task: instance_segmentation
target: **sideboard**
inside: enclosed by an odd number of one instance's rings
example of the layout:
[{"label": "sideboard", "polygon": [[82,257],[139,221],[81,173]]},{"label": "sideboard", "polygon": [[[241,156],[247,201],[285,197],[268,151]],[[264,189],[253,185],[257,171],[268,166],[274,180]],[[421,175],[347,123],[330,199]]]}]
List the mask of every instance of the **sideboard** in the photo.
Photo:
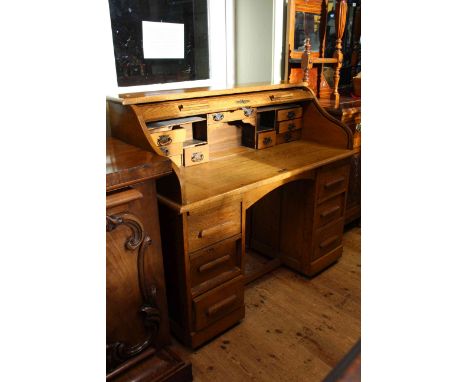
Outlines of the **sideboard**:
[{"label": "sideboard", "polygon": [[183,361],[171,347],[162,255],[155,180],[172,172],[169,160],[125,143],[110,137],[107,141],[106,170],[106,334],[107,381],[125,382],[192,381],[191,364]]}]

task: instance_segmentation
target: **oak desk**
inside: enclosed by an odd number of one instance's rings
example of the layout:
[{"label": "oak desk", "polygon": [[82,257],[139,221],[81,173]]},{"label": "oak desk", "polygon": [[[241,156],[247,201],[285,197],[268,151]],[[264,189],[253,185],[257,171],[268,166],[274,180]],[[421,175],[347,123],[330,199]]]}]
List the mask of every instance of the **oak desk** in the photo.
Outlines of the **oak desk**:
[{"label": "oak desk", "polygon": [[173,173],[157,181],[162,243],[171,328],[177,337],[188,345],[196,348],[244,318],[244,284],[283,264],[307,276],[312,276],[337,260],[342,254],[342,238],[349,173],[349,161],[352,154],[352,133],[347,127],[333,118],[320,106],[311,90],[301,84],[280,84],[212,91],[205,89],[166,93],[129,94],[108,100],[112,133],[116,137],[170,158],[173,162]]}]

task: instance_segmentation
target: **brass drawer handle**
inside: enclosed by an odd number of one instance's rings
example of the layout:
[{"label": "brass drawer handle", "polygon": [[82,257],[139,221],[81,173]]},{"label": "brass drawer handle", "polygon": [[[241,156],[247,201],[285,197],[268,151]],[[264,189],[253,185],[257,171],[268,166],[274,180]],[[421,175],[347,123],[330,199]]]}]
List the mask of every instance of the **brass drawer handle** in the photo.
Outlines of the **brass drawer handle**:
[{"label": "brass drawer handle", "polygon": [[218,233],[218,232],[223,230],[227,227],[234,224],[234,223],[230,221],[205,229],[200,231],[198,237],[201,238]]},{"label": "brass drawer handle", "polygon": [[250,117],[253,113],[253,109],[250,107],[243,107],[242,109],[244,113],[244,114],[246,117]]},{"label": "brass drawer handle", "polygon": [[212,316],[216,315],[219,311],[233,304],[237,299],[237,295],[233,295],[208,308],[206,312],[209,317]]},{"label": "brass drawer handle", "polygon": [[201,152],[194,152],[196,153],[192,153],[191,157],[191,161],[194,162],[200,162],[204,160],[204,154]]},{"label": "brass drawer handle", "polygon": [[320,243],[319,247],[322,249],[329,247],[330,245],[335,243],[335,242],[339,240],[340,237],[337,235],[334,236]]},{"label": "brass drawer handle", "polygon": [[290,123],[288,126],[289,131],[290,131],[294,130],[295,126],[296,128],[295,123]]},{"label": "brass drawer handle", "polygon": [[294,118],[295,116],[295,112],[293,111],[289,111],[287,114],[287,118],[290,119]]},{"label": "brass drawer handle", "polygon": [[286,131],[285,137],[285,141],[288,142],[292,139],[292,135],[290,131],[288,131],[287,133]]},{"label": "brass drawer handle", "polygon": [[227,263],[225,262],[229,261],[230,257],[229,255],[225,255],[225,256],[219,258],[202,265],[198,268],[198,271],[201,273],[205,272],[217,267],[222,264]]},{"label": "brass drawer handle", "polygon": [[324,211],[320,214],[321,218],[326,218],[333,214],[341,209],[341,207],[339,206],[335,206],[331,208],[325,211]]},{"label": "brass drawer handle", "polygon": [[336,179],[329,182],[324,185],[324,187],[328,189],[329,188],[333,187],[343,182],[346,179],[343,177]]},{"label": "brass drawer handle", "polygon": [[159,146],[164,146],[168,145],[172,143],[172,138],[168,135],[162,135],[158,137],[157,144]]},{"label": "brass drawer handle", "polygon": [[220,121],[224,118],[224,114],[222,113],[216,113],[212,115],[214,121]]},{"label": "brass drawer handle", "polygon": [[266,145],[268,145],[272,143],[272,138],[270,137],[265,137],[263,140],[263,144]]}]

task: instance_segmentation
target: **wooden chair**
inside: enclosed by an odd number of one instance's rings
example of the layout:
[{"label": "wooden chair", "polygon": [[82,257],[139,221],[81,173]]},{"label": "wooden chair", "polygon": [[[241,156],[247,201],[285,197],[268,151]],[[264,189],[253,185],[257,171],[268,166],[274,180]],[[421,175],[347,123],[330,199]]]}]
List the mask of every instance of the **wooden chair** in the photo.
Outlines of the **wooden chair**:
[{"label": "wooden chair", "polygon": [[[335,51],[333,57],[325,58],[325,46],[327,27],[327,17],[332,4],[329,0],[290,0],[288,6],[287,31],[287,45],[285,61],[285,79],[292,83],[301,82],[307,82],[314,91],[318,98],[331,98],[339,101],[338,87],[340,78],[340,71],[343,61],[342,40],[346,22],[347,6],[346,0],[337,0],[335,10],[335,26],[336,32]],[[325,64],[334,64],[333,87],[330,86],[325,78],[324,72]],[[299,45],[304,35],[304,45]]]}]

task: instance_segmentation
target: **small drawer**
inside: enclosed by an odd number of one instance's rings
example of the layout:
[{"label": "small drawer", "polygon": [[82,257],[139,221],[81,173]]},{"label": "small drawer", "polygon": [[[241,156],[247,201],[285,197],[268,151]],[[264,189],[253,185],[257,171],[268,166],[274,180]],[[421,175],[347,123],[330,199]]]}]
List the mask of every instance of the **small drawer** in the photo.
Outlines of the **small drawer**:
[{"label": "small drawer", "polygon": [[240,239],[234,240],[230,238],[214,245],[196,252],[190,255],[190,267],[192,295],[199,294],[241,274],[240,255]]},{"label": "small drawer", "polygon": [[193,299],[194,326],[195,331],[201,330],[244,305],[244,280],[243,276],[240,276],[198,297]]},{"label": "small drawer", "polygon": [[210,124],[223,122],[227,122],[239,120],[243,120],[249,118],[255,120],[256,114],[256,109],[247,107],[241,109],[232,111],[225,111],[213,113],[207,115],[207,123]]},{"label": "small drawer", "polygon": [[295,130],[286,132],[285,133],[277,134],[276,143],[279,144],[286,143],[292,141],[298,140],[300,139],[302,130],[300,128],[299,130]]},{"label": "small drawer", "polygon": [[184,148],[184,166],[188,167],[191,166],[207,162],[209,161],[209,147],[207,143],[203,145],[196,146]]},{"label": "small drawer", "polygon": [[332,251],[341,246],[343,233],[344,219],[345,218],[341,218],[334,223],[327,226],[317,231],[315,236],[314,245],[314,253],[313,258],[316,259]]},{"label": "small drawer", "polygon": [[275,146],[276,144],[276,133],[273,129],[273,131],[264,132],[260,133],[257,134],[257,149],[263,149],[269,147]]},{"label": "small drawer", "polygon": [[315,227],[317,228],[321,227],[338,219],[343,216],[344,210],[345,194],[343,193],[332,198],[327,200],[316,207],[314,221],[315,219]]},{"label": "small drawer", "polygon": [[303,117],[302,116],[302,109],[301,107],[298,107],[294,108],[278,110],[277,113],[277,121],[283,121],[290,120]]},{"label": "small drawer", "polygon": [[234,203],[220,206],[208,209],[190,211],[187,214],[188,251],[193,252],[199,249],[206,247],[222,240],[233,236],[241,232],[241,206],[239,201]]},{"label": "small drawer", "polygon": [[183,142],[186,138],[186,131],[183,127],[178,129],[175,129],[167,131],[157,132],[152,132],[151,137],[154,142],[157,146],[167,146],[177,142]]},{"label": "small drawer", "polygon": [[165,146],[157,146],[156,151],[159,155],[164,156],[172,157],[175,156],[181,156],[181,155],[183,151],[183,143],[181,142],[176,142],[178,143],[173,143],[169,145]]},{"label": "small drawer", "polygon": [[345,164],[337,167],[332,167],[320,169],[317,176],[317,199],[319,203],[331,197],[341,193],[346,192],[348,184],[349,176],[349,164]]},{"label": "small drawer", "polygon": [[278,127],[277,132],[280,133],[284,133],[290,131],[296,130],[302,128],[302,119],[298,118],[293,120],[280,122],[278,123]]}]

